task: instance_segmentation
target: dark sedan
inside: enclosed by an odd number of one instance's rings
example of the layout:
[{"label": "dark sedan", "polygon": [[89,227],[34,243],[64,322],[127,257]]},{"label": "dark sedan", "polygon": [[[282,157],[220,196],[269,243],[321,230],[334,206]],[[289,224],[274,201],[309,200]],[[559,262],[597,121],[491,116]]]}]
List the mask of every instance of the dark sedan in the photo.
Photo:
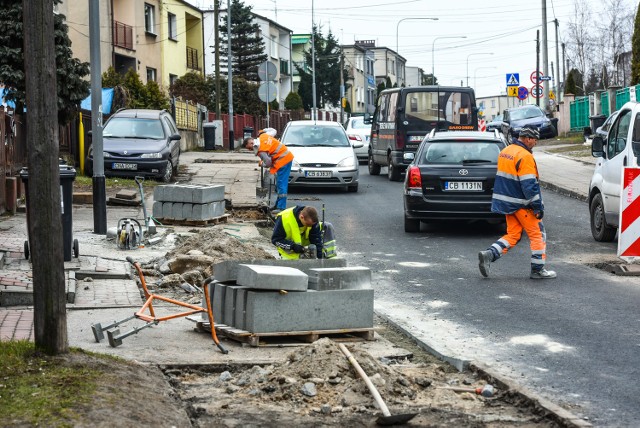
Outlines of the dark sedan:
[{"label": "dark sedan", "polygon": [[509,142],[513,137],[517,138],[521,129],[526,126],[532,126],[538,129],[541,139],[553,138],[557,136],[557,131],[551,120],[547,117],[542,109],[535,105],[526,105],[505,110],[503,117],[502,132]]},{"label": "dark sedan", "polygon": [[503,115],[498,115],[486,124],[486,131],[489,132],[493,132],[494,130],[498,130],[498,132],[502,132],[501,131],[503,120]]},{"label": "dark sedan", "polygon": [[[117,112],[111,116],[105,124],[103,131],[103,144],[104,170],[105,176],[128,177],[142,176],[159,179],[165,182],[170,182],[178,167],[180,152],[180,135],[172,117],[166,110],[125,109]],[[87,155],[87,173],[92,176],[93,156],[93,146]]]},{"label": "dark sedan", "polygon": [[470,220],[481,219],[502,221],[505,217],[491,212],[491,200],[497,168],[497,161],[499,153],[506,145],[496,133],[466,131],[464,132],[433,132],[427,136],[418,149],[413,161],[407,170],[404,185],[404,224],[405,232],[411,233],[420,231],[420,223],[435,220]]}]

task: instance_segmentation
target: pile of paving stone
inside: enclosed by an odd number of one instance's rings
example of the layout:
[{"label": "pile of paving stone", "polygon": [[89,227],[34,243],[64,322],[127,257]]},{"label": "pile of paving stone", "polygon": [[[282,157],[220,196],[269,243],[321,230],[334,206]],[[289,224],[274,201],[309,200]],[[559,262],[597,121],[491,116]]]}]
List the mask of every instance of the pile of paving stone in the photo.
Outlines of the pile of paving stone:
[{"label": "pile of paving stone", "polygon": [[191,185],[173,184],[156,186],[154,192],[153,216],[158,219],[167,220],[190,221],[207,221],[223,216],[225,211],[225,185]]}]

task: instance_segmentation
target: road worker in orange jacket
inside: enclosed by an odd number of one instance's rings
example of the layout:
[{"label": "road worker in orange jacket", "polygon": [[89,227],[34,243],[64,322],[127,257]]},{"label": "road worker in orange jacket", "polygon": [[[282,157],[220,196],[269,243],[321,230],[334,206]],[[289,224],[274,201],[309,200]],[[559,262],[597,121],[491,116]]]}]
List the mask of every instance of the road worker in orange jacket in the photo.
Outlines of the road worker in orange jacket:
[{"label": "road worker in orange jacket", "polygon": [[[280,211],[286,209],[288,186],[289,177],[293,160],[293,155],[284,144],[275,138],[276,130],[272,128],[266,128],[258,132],[258,138],[259,144],[256,155],[260,158],[260,164],[270,168],[270,174],[276,174],[276,180],[277,198],[273,209]],[[255,140],[251,137],[247,137],[242,146],[250,150],[254,150]]]},{"label": "road worker in orange jacket", "polygon": [[542,220],[544,212],[544,206],[539,184],[539,175],[532,151],[539,138],[539,132],[536,128],[525,127],[520,131],[518,139],[501,151],[498,158],[497,172],[492,199],[492,211],[506,215],[507,233],[490,246],[487,250],[479,252],[479,268],[482,275],[488,278],[490,265],[518,243],[524,230],[529,238],[531,251],[531,264],[530,279],[549,279],[556,278],[556,273],[545,269],[546,255],[546,234]]}]

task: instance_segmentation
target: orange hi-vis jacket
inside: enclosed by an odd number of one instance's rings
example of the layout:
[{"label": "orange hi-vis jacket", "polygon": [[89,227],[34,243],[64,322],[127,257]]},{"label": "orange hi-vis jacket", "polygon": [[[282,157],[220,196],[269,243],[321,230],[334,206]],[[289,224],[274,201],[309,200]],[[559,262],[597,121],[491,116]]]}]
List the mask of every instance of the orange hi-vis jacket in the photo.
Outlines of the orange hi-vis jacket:
[{"label": "orange hi-vis jacket", "polygon": [[258,155],[262,152],[267,153],[271,159],[270,172],[271,174],[275,174],[280,168],[293,160],[293,155],[284,144],[275,138],[264,133],[259,136],[259,142]]},{"label": "orange hi-vis jacket", "polygon": [[498,159],[497,172],[492,199],[492,212],[504,214],[511,214],[523,208],[533,209],[535,211],[543,211],[544,208],[539,183],[539,176],[536,163],[530,150],[521,142],[517,140],[500,152]]}]

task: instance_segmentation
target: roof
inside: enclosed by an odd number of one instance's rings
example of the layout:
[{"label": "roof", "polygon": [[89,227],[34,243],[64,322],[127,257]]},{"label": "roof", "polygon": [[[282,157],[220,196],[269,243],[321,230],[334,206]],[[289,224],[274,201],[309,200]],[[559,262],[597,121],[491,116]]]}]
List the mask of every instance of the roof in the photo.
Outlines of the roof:
[{"label": "roof", "polygon": [[116,112],[113,116],[122,117],[129,117],[149,119],[150,118],[157,119],[164,110],[140,109],[124,109]]},{"label": "roof", "polygon": [[311,41],[311,34],[295,34],[291,36],[291,41],[292,45],[295,44],[305,44]]}]

